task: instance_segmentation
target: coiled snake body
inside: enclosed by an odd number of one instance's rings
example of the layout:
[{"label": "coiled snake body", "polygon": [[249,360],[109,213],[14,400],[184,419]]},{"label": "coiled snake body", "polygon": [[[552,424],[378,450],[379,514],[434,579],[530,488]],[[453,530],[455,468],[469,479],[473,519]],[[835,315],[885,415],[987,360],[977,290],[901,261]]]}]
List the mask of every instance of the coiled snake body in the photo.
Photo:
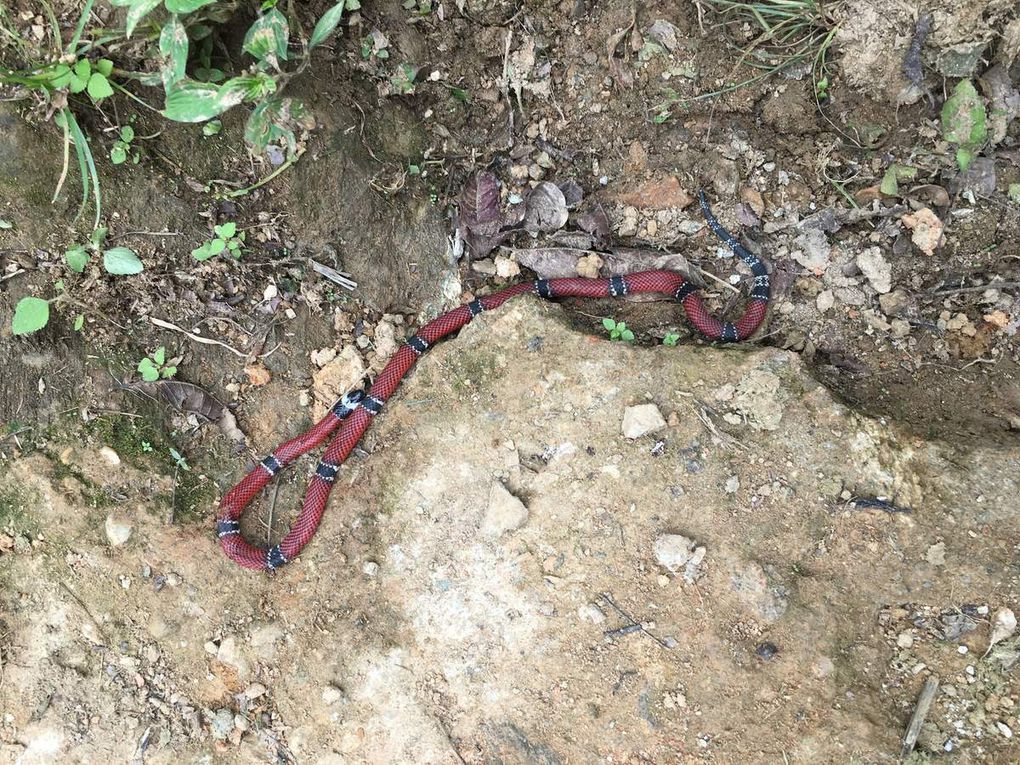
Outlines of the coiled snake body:
[{"label": "coiled snake body", "polygon": [[[749,266],[755,279],[744,314],[736,323],[724,323],[709,314],[692,284],[677,272],[657,270],[614,276],[607,279],[563,278],[525,282],[477,299],[437,317],[405,341],[367,391],[358,390],[345,394],[323,419],[306,432],[279,445],[221,499],[216,529],[223,551],[238,564],[248,569],[272,571],[294,559],[316,533],[340,467],[418,358],[440,340],[460,330],[481,312],[494,310],[511,298],[532,293],[548,300],[563,297],[606,298],[638,293],[663,293],[672,295],[683,307],[692,325],[710,340],[733,342],[745,340],[757,330],[766,315],[770,294],[769,274],[763,262],[743,247],[714,217],[703,192],[700,196],[701,209],[711,230]],[[240,518],[248,504],[283,468],[330,437],[338,428],[309,482],[299,517],[279,544],[268,548],[255,547],[241,536]]]}]

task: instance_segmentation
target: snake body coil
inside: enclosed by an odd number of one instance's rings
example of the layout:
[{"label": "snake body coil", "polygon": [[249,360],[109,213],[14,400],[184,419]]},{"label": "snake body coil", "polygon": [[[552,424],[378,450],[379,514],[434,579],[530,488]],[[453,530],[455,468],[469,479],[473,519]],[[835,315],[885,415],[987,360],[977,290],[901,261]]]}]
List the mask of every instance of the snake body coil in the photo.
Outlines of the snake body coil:
[{"label": "snake body coil", "polygon": [[[703,193],[700,198],[701,209],[711,230],[748,265],[755,279],[744,314],[736,323],[724,323],[709,314],[693,285],[677,272],[657,270],[599,279],[565,278],[525,282],[477,299],[437,317],[406,340],[366,392],[358,390],[344,395],[323,419],[306,432],[278,446],[221,499],[216,529],[223,551],[238,564],[248,569],[272,571],[293,560],[315,535],[339,469],[416,361],[441,339],[455,333],[484,311],[494,310],[511,298],[530,293],[546,299],[567,297],[606,298],[638,293],[663,293],[672,295],[683,307],[691,323],[708,339],[734,343],[750,337],[765,319],[770,295],[769,275],[764,263],[745,248],[716,220]],[[309,482],[299,517],[279,544],[265,549],[254,546],[241,537],[240,518],[248,504],[283,468],[330,437],[338,428]]]}]

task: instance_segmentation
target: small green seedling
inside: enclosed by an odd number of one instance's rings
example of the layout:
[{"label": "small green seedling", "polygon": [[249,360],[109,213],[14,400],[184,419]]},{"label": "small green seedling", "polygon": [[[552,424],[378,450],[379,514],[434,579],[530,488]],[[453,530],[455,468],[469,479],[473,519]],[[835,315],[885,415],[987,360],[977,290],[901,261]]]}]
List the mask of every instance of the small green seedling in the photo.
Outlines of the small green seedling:
[{"label": "small green seedling", "polygon": [[219,134],[222,130],[222,121],[218,119],[214,119],[204,124],[202,130],[204,136],[211,137]]},{"label": "small green seedling", "polygon": [[223,224],[214,226],[214,232],[216,236],[192,251],[193,257],[198,261],[202,262],[226,251],[235,259],[239,259],[243,251],[245,236],[244,232],[237,232],[236,222],[228,222]]},{"label": "small green seedling", "polygon": [[962,80],[956,86],[951,97],[944,102],[941,114],[941,127],[943,139],[957,146],[956,161],[961,172],[966,171],[979,151],[986,143],[988,137],[986,108],[983,100],[970,80]]},{"label": "small green seedling", "polygon": [[158,380],[171,378],[177,372],[177,367],[166,363],[166,351],[165,346],[160,346],[152,353],[139,362],[137,369],[141,374],[143,380],[147,382],[154,382]]},{"label": "small green seedling", "polygon": [[361,54],[363,59],[367,60],[373,57],[381,61],[387,60],[390,55],[388,39],[378,30],[374,30],[363,38],[361,44]]},{"label": "small green seedling", "polygon": [[625,322],[618,322],[610,318],[604,318],[602,321],[604,327],[609,333],[610,340],[622,340],[626,342],[633,342],[635,338],[634,334],[627,326]]},{"label": "small green seedling", "polygon": [[417,76],[419,68],[407,63],[401,63],[390,78],[390,84],[394,93],[398,95],[408,95],[414,93],[415,89],[415,79]]},{"label": "small green seedling", "polygon": [[680,337],[679,333],[669,332],[663,338],[662,343],[667,346],[674,347],[678,344]]},{"label": "small green seedling", "polygon": [[141,443],[141,448],[143,452],[147,453],[151,453],[153,450],[152,444],[150,442],[143,440]]},{"label": "small green seedling", "polygon": [[184,456],[174,448],[169,448],[170,454],[174,460],[176,468],[185,471],[190,471],[190,467],[187,462]]},{"label": "small green seedling", "polygon": [[116,165],[125,163],[129,157],[134,165],[139,163],[140,156],[137,150],[133,150],[132,145],[135,135],[134,128],[130,125],[123,125],[120,130],[120,136],[111,149],[110,154],[111,162]]},{"label": "small green seedling", "polygon": [[76,273],[83,273],[90,258],[89,252],[98,254],[102,251],[104,269],[109,273],[115,275],[133,275],[139,273],[143,270],[143,266],[135,251],[125,247],[116,247],[102,250],[108,231],[105,226],[94,230],[88,243],[71,248],[65,252],[65,258],[69,268]]}]

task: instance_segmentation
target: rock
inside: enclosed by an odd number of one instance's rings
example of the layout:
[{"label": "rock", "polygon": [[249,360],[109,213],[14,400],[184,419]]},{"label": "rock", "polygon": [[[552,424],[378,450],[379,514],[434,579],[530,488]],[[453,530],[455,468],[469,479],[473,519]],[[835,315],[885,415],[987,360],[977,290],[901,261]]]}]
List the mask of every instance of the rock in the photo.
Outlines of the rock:
[{"label": "rock", "polygon": [[823,290],[816,296],[816,306],[819,312],[824,313],[833,307],[835,300],[834,293],[830,290]]},{"label": "rock", "polygon": [[898,315],[904,310],[907,304],[907,294],[901,290],[895,290],[879,296],[879,304],[882,312],[889,316]]},{"label": "rock", "polygon": [[892,337],[897,338],[902,338],[908,336],[910,332],[911,326],[907,321],[898,318],[892,320],[890,323]]},{"label": "rock", "polygon": [[881,248],[876,246],[865,249],[857,256],[857,265],[868,280],[872,287],[880,294],[888,293],[891,288],[891,267],[882,254]]},{"label": "rock", "polygon": [[940,542],[931,545],[927,550],[925,556],[926,561],[932,565],[937,566],[945,565],[945,542]]},{"label": "rock", "polygon": [[656,432],[666,427],[666,422],[655,404],[649,403],[626,408],[622,423],[622,434],[629,439],[635,439],[648,434]]},{"label": "rock", "polygon": [[1016,616],[1011,609],[1003,607],[996,610],[991,622],[991,628],[989,640],[989,648],[997,643],[1009,638],[1015,634],[1018,625]]},{"label": "rock", "polygon": [[698,546],[696,542],[685,536],[676,534],[665,534],[659,536],[655,541],[653,550],[657,563],[665,568],[675,575],[680,574],[682,569],[685,581],[689,584],[694,582],[701,574],[700,565],[706,554],[706,547]]},{"label": "rock", "polygon": [[102,446],[99,451],[100,456],[111,466],[116,466],[121,463],[121,459],[116,451],[107,446]]},{"label": "rock", "polygon": [[385,314],[376,326],[373,341],[378,365],[381,369],[397,350],[398,346],[395,316]]},{"label": "rock", "polygon": [[606,617],[602,610],[598,606],[593,603],[589,603],[578,608],[577,614],[581,620],[595,624],[599,624],[605,621]]},{"label": "rock", "polygon": [[499,536],[505,533],[519,529],[527,522],[529,515],[527,507],[515,496],[508,491],[502,484],[497,481],[492,484],[490,491],[489,502],[481,527],[483,532],[492,536]]},{"label": "rock", "polygon": [[347,346],[331,361],[322,368],[312,374],[313,381],[312,388],[316,404],[314,416],[319,419],[339,397],[348,391],[361,386],[363,379],[368,371],[360,353],[352,346]]},{"label": "rock", "polygon": [[694,202],[694,197],[685,190],[675,176],[670,175],[664,178],[649,181],[630,190],[611,195],[612,200],[618,203],[636,208],[640,208],[657,210],[664,209],[683,209]]},{"label": "rock", "polygon": [[780,618],[788,607],[788,594],[785,587],[771,586],[764,570],[761,565],[755,562],[750,562],[734,570],[731,577],[731,588],[748,608],[767,622],[774,622]]},{"label": "rock", "polygon": [[770,661],[778,654],[779,650],[777,646],[773,643],[767,641],[761,643],[756,646],[755,653],[758,657],[764,661]]},{"label": "rock", "polygon": [[225,740],[234,728],[234,714],[230,709],[224,708],[219,708],[211,717],[209,721],[210,733],[215,740]]},{"label": "rock", "polygon": [[740,487],[740,483],[739,478],[735,475],[728,477],[725,483],[724,489],[727,494],[736,494]]},{"label": "rock", "polygon": [[754,369],[746,375],[737,386],[733,401],[733,408],[754,428],[760,430],[778,430],[782,418],[784,407],[784,398],[781,391],[783,382],[773,373],[765,369]]},{"label": "rock", "polygon": [[374,561],[367,561],[363,564],[362,569],[363,573],[368,576],[373,577],[377,575],[379,571],[379,564]]},{"label": "rock", "polygon": [[792,256],[797,263],[814,273],[819,275],[825,271],[829,264],[831,256],[831,247],[824,232],[814,228],[803,232],[794,239]]},{"label": "rock", "polygon": [[496,266],[493,260],[488,258],[477,260],[472,262],[471,267],[475,272],[489,276],[494,276],[497,272]]},{"label": "rock", "polygon": [[322,693],[322,699],[325,704],[330,705],[335,704],[343,699],[344,695],[342,691],[334,686],[330,685],[325,688]]},{"label": "rock", "polygon": [[623,237],[628,237],[633,236],[637,233],[638,227],[638,212],[636,208],[632,206],[624,207],[622,220],[620,222],[617,229],[618,234]]},{"label": "rock", "polygon": [[233,668],[236,671],[238,678],[243,680],[248,678],[250,674],[250,665],[246,658],[243,656],[237,640],[234,636],[227,636],[221,641],[217,651],[216,657],[219,662]]},{"label": "rock", "polygon": [[577,272],[578,276],[586,278],[598,278],[603,262],[602,258],[597,253],[593,253],[582,257],[577,260]]},{"label": "rock", "polygon": [[105,531],[108,542],[113,547],[117,547],[126,543],[132,534],[132,527],[129,521],[120,515],[110,514],[106,517],[105,526]]},{"label": "rock", "polygon": [[510,279],[519,275],[521,271],[519,264],[512,258],[500,255],[496,257],[494,262],[496,275],[502,278]]},{"label": "rock", "polygon": [[942,239],[943,224],[936,214],[928,208],[923,208],[915,213],[908,213],[901,218],[901,222],[913,232],[911,238],[914,245],[927,255],[932,256]]}]

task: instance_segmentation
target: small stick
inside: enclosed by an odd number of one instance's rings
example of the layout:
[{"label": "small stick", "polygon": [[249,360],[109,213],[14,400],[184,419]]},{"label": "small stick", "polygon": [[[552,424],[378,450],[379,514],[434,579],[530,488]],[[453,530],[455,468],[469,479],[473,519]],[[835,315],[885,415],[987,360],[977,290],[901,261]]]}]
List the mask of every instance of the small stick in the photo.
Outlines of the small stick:
[{"label": "small stick", "polygon": [[93,614],[86,604],[62,579],[58,583],[77,603],[84,611],[97,628],[100,634],[108,644],[113,644],[110,638],[103,626]]},{"label": "small stick", "polygon": [[718,283],[722,286],[738,294],[740,293],[739,289],[732,285],[728,282],[714,275],[699,266],[698,269],[699,273]]},{"label": "small stick", "polygon": [[219,346],[244,359],[248,359],[248,354],[241,352],[222,342],[213,339],[200,336],[190,332],[174,324],[150,316],[149,320],[154,326],[182,333],[194,341],[202,344]]},{"label": "small stick", "polygon": [[345,274],[318,262],[313,259],[309,259],[309,263],[316,272],[346,289],[352,291],[357,287],[357,283],[350,279]]},{"label": "small stick", "polygon": [[926,679],[904,736],[900,756],[901,760],[905,759],[914,749],[918,736],[927,716],[939,686],[939,680],[933,676]]},{"label": "small stick", "polygon": [[963,287],[943,287],[933,290],[933,294],[940,295],[968,292],[973,292],[984,291],[990,289],[1010,289],[1020,287],[1020,282],[993,281],[983,285]]}]

